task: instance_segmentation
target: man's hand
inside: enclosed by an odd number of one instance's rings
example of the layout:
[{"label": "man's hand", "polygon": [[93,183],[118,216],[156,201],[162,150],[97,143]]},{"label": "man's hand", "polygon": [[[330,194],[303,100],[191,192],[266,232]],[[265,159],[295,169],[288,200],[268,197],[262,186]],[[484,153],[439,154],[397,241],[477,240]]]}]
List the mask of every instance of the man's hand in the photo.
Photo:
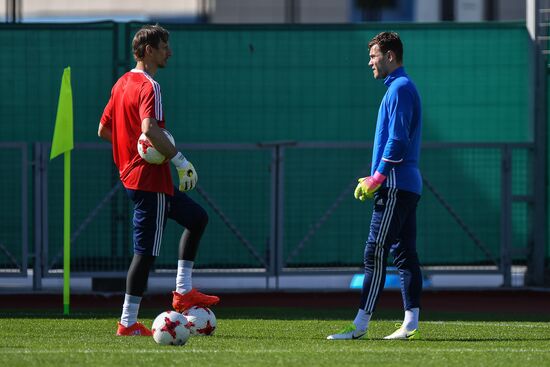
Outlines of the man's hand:
[{"label": "man's hand", "polygon": [[179,179],[179,190],[185,192],[193,189],[196,185],[198,178],[198,176],[194,167],[193,164],[185,159],[181,152],[178,152],[174,158],[172,158],[172,162],[176,167]]},{"label": "man's hand", "polygon": [[358,179],[358,184],[354,192],[354,197],[360,201],[364,201],[367,199],[372,199],[375,192],[379,189],[381,185],[387,176],[380,174],[377,170],[373,176],[364,177]]},{"label": "man's hand", "polygon": [[179,190],[185,192],[193,189],[196,185],[198,178],[198,176],[192,163],[188,161],[186,167],[176,167],[178,174],[180,183],[179,184]]}]

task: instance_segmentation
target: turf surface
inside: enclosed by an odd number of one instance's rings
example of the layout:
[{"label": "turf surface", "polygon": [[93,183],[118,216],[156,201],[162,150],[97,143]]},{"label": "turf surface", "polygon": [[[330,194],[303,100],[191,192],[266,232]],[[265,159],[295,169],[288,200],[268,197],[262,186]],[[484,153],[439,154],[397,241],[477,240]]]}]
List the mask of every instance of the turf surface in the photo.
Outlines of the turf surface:
[{"label": "turf surface", "polygon": [[[487,314],[482,315],[460,314],[428,314],[421,323],[422,340],[408,341],[384,341],[380,339],[394,330],[397,314],[379,312],[370,324],[368,340],[352,341],[328,341],[324,338],[349,323],[354,313],[349,310],[331,309],[313,310],[285,308],[222,308],[215,310],[218,320],[218,329],[213,337],[192,337],[184,347],[165,347],[157,345],[151,337],[115,337],[117,312],[99,311],[74,312],[68,318],[54,312],[18,311],[0,311],[0,366],[243,366],[364,366],[369,365],[402,366],[481,366],[550,365],[550,324],[547,317]],[[140,318],[148,327],[158,312],[154,310],[143,310]]]}]

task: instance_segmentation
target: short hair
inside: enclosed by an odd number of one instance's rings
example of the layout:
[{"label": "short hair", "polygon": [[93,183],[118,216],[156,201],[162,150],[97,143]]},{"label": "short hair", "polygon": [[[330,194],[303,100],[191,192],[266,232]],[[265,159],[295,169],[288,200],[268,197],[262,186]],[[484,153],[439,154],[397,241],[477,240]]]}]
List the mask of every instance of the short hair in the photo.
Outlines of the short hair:
[{"label": "short hair", "polygon": [[394,32],[381,32],[372,38],[368,45],[369,51],[372,46],[377,45],[379,46],[380,50],[384,53],[391,51],[395,52],[397,62],[401,63],[403,59],[403,45],[400,38],[398,33]]},{"label": "short hair", "polygon": [[146,25],[142,27],[139,31],[137,31],[133,39],[132,44],[134,57],[137,61],[142,59],[145,55],[145,49],[147,45],[151,45],[154,48],[158,48],[161,41],[167,43],[169,38],[169,32],[158,24],[153,25]]}]

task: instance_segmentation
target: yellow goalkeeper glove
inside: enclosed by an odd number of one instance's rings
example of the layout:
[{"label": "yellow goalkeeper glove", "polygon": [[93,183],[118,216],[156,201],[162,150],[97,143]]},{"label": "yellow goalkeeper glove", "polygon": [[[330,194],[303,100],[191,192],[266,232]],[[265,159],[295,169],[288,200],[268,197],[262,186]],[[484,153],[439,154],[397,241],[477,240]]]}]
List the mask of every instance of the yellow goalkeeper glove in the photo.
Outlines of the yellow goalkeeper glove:
[{"label": "yellow goalkeeper glove", "polygon": [[179,190],[185,192],[193,189],[196,185],[198,178],[198,176],[194,167],[193,164],[186,159],[181,152],[178,152],[175,157],[171,161],[175,166],[178,174],[179,180]]},{"label": "yellow goalkeeper glove", "polygon": [[379,189],[386,178],[386,176],[376,171],[373,176],[364,177],[358,179],[358,184],[354,192],[354,197],[360,201],[364,201],[367,199],[372,199],[375,192]]}]

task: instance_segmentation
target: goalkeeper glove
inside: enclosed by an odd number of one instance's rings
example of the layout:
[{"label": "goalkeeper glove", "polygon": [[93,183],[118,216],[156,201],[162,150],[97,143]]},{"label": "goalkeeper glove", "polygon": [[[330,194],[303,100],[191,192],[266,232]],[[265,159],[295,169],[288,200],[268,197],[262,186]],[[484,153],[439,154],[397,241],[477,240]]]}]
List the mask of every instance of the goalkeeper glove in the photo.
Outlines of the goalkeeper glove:
[{"label": "goalkeeper glove", "polygon": [[375,174],[372,176],[365,177],[358,179],[358,184],[354,192],[354,197],[359,200],[363,201],[367,199],[372,199],[375,193],[380,187],[386,178],[386,176],[382,174],[375,170]]},{"label": "goalkeeper glove", "polygon": [[198,179],[198,176],[194,167],[193,164],[186,159],[181,152],[178,152],[175,157],[170,161],[175,165],[179,178],[179,190],[184,192],[191,190],[195,187]]}]

